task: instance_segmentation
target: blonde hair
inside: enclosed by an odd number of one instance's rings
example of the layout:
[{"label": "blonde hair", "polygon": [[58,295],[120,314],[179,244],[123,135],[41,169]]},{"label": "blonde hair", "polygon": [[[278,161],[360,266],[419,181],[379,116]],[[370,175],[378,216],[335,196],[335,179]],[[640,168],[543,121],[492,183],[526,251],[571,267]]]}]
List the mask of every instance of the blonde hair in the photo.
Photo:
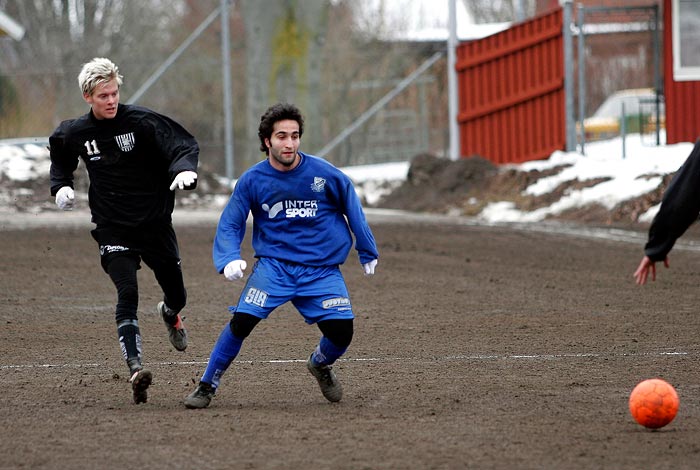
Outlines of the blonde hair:
[{"label": "blonde hair", "polygon": [[78,78],[79,85],[81,90],[84,95],[92,95],[96,87],[101,84],[116,79],[118,87],[122,85],[122,77],[118,72],[118,67],[107,58],[94,58],[89,62],[84,64]]}]

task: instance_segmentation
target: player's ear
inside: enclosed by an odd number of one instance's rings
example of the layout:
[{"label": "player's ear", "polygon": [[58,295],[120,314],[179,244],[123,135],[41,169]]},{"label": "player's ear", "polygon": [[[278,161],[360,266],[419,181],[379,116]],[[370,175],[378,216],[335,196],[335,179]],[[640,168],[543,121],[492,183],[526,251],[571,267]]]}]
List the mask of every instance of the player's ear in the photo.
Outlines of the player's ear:
[{"label": "player's ear", "polygon": [[267,138],[264,139],[265,144],[268,149],[271,147],[271,143],[269,139]]}]

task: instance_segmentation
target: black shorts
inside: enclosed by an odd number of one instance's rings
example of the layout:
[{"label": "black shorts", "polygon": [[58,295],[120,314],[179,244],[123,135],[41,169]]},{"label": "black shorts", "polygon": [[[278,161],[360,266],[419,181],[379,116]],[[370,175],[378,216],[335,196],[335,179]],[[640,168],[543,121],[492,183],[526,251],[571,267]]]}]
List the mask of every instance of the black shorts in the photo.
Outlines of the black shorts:
[{"label": "black shorts", "polygon": [[92,236],[98,244],[100,253],[102,268],[106,271],[111,260],[118,256],[130,256],[143,261],[150,267],[180,265],[180,259],[178,243],[172,224],[166,223],[164,224],[155,224],[139,227],[130,227],[110,225],[99,225],[90,232]]}]

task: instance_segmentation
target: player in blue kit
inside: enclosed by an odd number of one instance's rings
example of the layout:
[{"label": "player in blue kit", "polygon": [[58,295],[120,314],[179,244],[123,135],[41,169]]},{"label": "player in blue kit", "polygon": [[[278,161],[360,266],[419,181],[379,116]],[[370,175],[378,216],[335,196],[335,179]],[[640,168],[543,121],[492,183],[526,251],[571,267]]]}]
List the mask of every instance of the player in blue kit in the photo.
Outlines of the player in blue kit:
[{"label": "player in blue kit", "polygon": [[266,319],[274,309],[290,300],[308,324],[316,324],[322,335],[319,343],[307,361],[307,368],[316,379],[325,398],[333,403],[342,399],[342,387],[331,366],[349,348],[353,335],[353,311],[347,288],[339,267],[346,260],[355,239],[355,247],[366,275],[373,275],[379,257],[375,241],[352,183],[346,175],[325,160],[299,151],[305,121],[297,107],[290,104],[275,104],[262,115],[258,131],[262,150],[268,157],[250,168],[240,177],[219,221],[213,246],[213,259],[216,269],[231,281],[243,278],[247,263],[242,259],[240,248],[245,234],[248,215],[252,212],[253,220],[252,244],[257,259],[236,306],[230,307],[233,316],[223,329],[211,353],[207,367],[197,387],[184,401],[186,408],[206,408],[220,385],[220,378],[238,354],[245,339],[262,319]]}]

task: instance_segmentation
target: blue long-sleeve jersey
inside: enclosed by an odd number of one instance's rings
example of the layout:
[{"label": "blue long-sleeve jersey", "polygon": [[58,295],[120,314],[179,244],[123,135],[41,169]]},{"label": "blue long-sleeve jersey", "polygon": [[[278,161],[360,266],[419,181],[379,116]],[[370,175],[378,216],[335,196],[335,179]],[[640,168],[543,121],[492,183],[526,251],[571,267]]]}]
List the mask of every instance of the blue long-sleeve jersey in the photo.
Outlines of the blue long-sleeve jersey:
[{"label": "blue long-sleeve jersey", "polygon": [[229,262],[241,258],[240,247],[245,234],[248,215],[252,212],[253,220],[252,244],[256,258],[267,257],[309,266],[332,266],[344,263],[352,246],[354,233],[360,263],[364,264],[379,257],[374,237],[366,221],[362,207],[351,180],[341,171],[321,158],[299,152],[301,160],[298,166],[289,172],[275,170],[267,160],[261,161],[246,171],[239,179],[219,221],[213,246],[213,262],[220,274]]}]

